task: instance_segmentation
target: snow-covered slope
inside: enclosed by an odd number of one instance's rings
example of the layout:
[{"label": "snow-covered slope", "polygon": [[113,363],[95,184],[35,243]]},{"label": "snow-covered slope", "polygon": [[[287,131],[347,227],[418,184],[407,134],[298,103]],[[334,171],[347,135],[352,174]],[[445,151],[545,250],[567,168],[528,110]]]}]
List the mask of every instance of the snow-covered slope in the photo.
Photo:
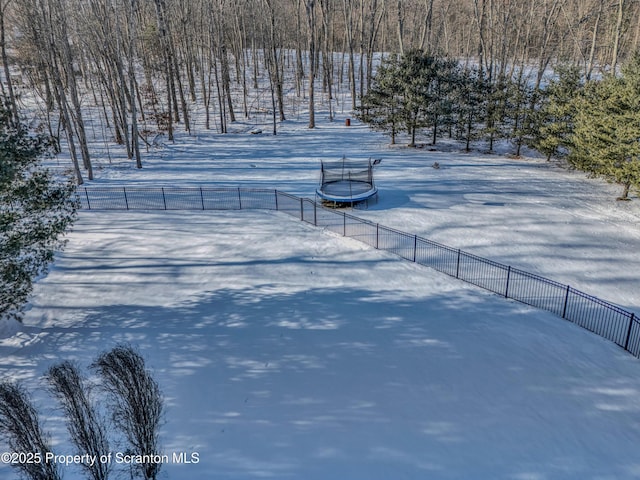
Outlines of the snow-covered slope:
[{"label": "snow-covered slope", "polygon": [[[21,378],[32,389],[42,384],[39,378],[49,364],[65,357],[87,365],[97,353],[122,340],[140,346],[164,392],[168,405],[162,441],[165,453],[198,453],[199,464],[166,464],[162,478],[178,479],[283,478],[327,479],[452,478],[637,478],[640,468],[636,453],[640,440],[640,362],[613,344],[549,314],[524,307],[350,240],[317,230],[278,212],[237,212],[83,213],[66,250],[49,276],[40,282],[22,332],[1,344],[3,377]],[[57,453],[72,453],[57,415],[41,389],[36,391],[49,428],[55,432]],[[69,468],[66,478],[82,478],[77,468]],[[1,478],[14,478],[4,466]]]}]

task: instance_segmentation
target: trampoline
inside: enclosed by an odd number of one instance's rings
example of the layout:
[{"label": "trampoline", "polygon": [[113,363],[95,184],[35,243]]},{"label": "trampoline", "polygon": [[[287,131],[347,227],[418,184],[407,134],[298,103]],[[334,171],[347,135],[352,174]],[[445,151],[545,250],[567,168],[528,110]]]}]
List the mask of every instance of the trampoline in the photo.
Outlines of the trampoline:
[{"label": "trampoline", "polygon": [[349,160],[344,157],[339,161],[321,161],[321,175],[320,186],[316,189],[316,193],[323,201],[337,205],[352,205],[369,200],[373,197],[377,197],[377,190],[373,178],[373,166],[380,163],[380,159],[373,160]]}]

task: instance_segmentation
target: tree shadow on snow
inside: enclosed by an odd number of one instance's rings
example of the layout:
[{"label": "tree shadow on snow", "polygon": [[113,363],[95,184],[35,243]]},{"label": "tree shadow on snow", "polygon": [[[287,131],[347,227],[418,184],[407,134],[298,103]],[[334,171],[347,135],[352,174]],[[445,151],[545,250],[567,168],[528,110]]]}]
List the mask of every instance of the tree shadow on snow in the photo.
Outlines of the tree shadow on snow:
[{"label": "tree shadow on snow", "polygon": [[[81,322],[67,326],[25,327],[42,336],[27,369],[45,365],[62,357],[87,362],[98,353],[123,340],[139,346],[162,387],[168,405],[163,445],[168,452],[198,451],[199,465],[166,465],[166,479],[184,475],[194,478],[339,478],[362,479],[415,478],[511,478],[519,476],[582,478],[586,475],[613,474],[622,479],[633,467],[634,447],[640,439],[638,426],[640,384],[637,361],[607,342],[557,318],[490,295],[464,290],[413,299],[396,290],[377,292],[357,288],[321,287],[283,291],[278,283],[261,283],[249,289],[226,288],[202,293],[171,307],[124,304],[90,310]],[[21,367],[5,358],[3,370]]]}]

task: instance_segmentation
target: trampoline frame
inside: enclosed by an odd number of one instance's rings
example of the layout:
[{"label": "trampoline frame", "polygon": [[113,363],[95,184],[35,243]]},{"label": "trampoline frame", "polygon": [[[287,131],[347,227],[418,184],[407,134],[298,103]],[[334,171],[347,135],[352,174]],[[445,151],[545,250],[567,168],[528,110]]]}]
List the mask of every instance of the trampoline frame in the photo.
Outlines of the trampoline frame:
[{"label": "trampoline frame", "polygon": [[378,191],[373,178],[373,163],[370,157],[367,161],[359,160],[349,160],[344,157],[340,161],[332,162],[321,161],[321,175],[320,184],[316,191],[316,195],[326,202],[331,202],[335,205],[352,205],[366,201],[377,195]]}]

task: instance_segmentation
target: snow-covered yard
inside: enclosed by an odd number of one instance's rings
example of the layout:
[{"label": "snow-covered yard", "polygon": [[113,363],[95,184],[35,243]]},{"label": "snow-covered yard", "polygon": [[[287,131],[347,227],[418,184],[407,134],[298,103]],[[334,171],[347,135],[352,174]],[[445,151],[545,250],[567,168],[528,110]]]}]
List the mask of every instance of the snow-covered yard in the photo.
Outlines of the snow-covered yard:
[{"label": "snow-covered yard", "polygon": [[[139,346],[166,394],[167,412],[162,441],[165,452],[199,453],[199,464],[165,464],[162,479],[292,478],[317,479],[531,479],[640,478],[640,362],[613,344],[545,312],[534,310],[275,212],[84,212],[50,274],[39,282],[23,326],[0,343],[2,376],[21,379],[33,389],[42,384],[39,378],[53,361],[69,358],[87,365],[98,353],[123,340]],[[255,125],[237,125],[238,133],[222,136],[199,131],[150,152],[140,172],[118,158],[100,160],[97,185],[210,185],[273,188],[312,198],[322,159],[383,157],[376,174],[380,202],[356,215],[564,282],[637,312],[640,308],[640,205],[614,201],[618,188],[538,160],[460,152],[446,144],[438,151],[387,146],[387,139],[357,124],[347,127],[339,120],[309,131],[301,121],[285,122],[277,136],[248,134]],[[36,396],[61,453],[73,453],[56,412],[42,389]],[[77,468],[70,468],[66,478],[82,478]],[[13,478],[7,466],[1,466],[0,477]]]},{"label": "snow-covered yard", "polygon": [[[96,354],[116,342],[127,341],[140,347],[164,390],[168,406],[162,442],[166,452],[198,452],[199,464],[166,465],[163,478],[348,478],[352,479],[429,478],[632,478],[640,474],[637,447],[640,442],[640,362],[611,343],[551,315],[511,302],[341,237],[321,233],[280,213],[256,212],[205,213],[83,213],[68,247],[51,274],[40,283],[22,332],[2,344],[2,371],[35,386],[48,364],[65,357],[86,365]],[[65,436],[43,392],[38,401],[50,415],[47,423],[62,441]],[[74,453],[63,440],[58,453]]]},{"label": "snow-covered yard", "polygon": [[[218,135],[196,129],[193,136],[182,135],[177,142],[151,151],[144,168],[138,172],[130,162],[116,161],[110,165],[103,160],[97,185],[118,184],[156,186],[194,185],[239,186],[277,189],[300,196],[313,198],[320,176],[320,160],[347,158],[383,158],[374,173],[379,192],[379,203],[366,210],[356,210],[356,215],[564,283],[637,312],[640,308],[640,201],[616,202],[621,187],[558,166],[536,157],[518,159],[505,155],[462,152],[459,146],[446,143],[417,149],[388,145],[388,137],[370,132],[367,127],[355,122],[347,128],[340,118],[333,122],[323,121],[315,131],[307,129],[303,121],[289,121],[280,126],[278,135],[249,135],[253,124],[236,124],[236,134]],[[501,146],[501,152],[509,152],[509,146]],[[439,169],[431,167],[437,161]]]}]

